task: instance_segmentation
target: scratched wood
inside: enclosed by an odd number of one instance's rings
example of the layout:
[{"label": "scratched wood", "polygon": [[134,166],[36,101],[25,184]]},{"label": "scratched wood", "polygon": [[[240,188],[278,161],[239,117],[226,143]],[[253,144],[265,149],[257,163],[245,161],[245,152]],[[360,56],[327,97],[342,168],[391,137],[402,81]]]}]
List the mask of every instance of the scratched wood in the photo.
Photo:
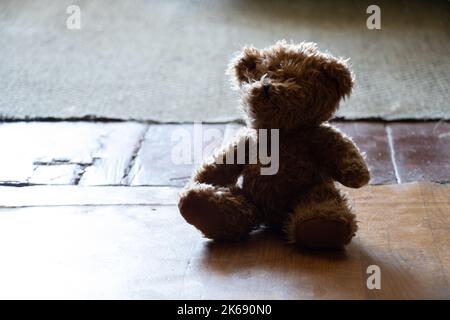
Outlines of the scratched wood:
[{"label": "scratched wood", "polygon": [[[134,163],[124,183],[135,186],[138,185],[183,185],[188,181],[194,167],[193,163],[193,154],[194,150],[193,139],[193,125],[150,125],[141,146]],[[182,158],[182,154],[174,148],[178,148],[185,151],[186,160],[182,159],[178,162],[173,157]]]},{"label": "scratched wood", "polygon": [[77,184],[77,181],[83,173],[83,165],[77,164],[51,164],[47,165],[35,165],[32,173],[29,178],[24,181],[32,185],[70,185]]},{"label": "scratched wood", "polygon": [[[78,122],[14,122],[12,123],[0,123],[0,149],[2,153],[0,160],[0,185],[27,185],[40,184],[89,186],[93,185],[172,186],[183,186],[187,182],[200,161],[211,154],[215,148],[230,141],[241,125],[235,124],[204,124],[199,132],[193,124],[156,124],[148,125],[134,122],[118,123]],[[367,156],[367,162],[371,172],[371,184],[388,184],[400,182],[426,181],[445,182],[450,181],[450,122],[414,123],[381,123],[361,122],[334,122],[342,131],[350,135]]]},{"label": "scratched wood", "polygon": [[125,183],[132,185],[160,185],[183,186],[188,182],[194,170],[201,162],[212,154],[215,149],[230,141],[236,132],[242,126],[235,124],[220,125],[208,124],[199,125],[193,124],[169,125],[151,125],[148,130],[133,167]]},{"label": "scratched wood", "polygon": [[388,126],[388,133],[391,135],[393,147],[395,150],[395,160],[400,183],[420,181],[450,182],[450,122],[443,122],[423,123],[393,123]]},{"label": "scratched wood", "polygon": [[[43,196],[46,187],[8,188],[7,197],[13,197],[14,192],[30,205],[49,205],[44,207],[0,208],[0,298],[153,298],[206,299],[210,298],[255,299],[407,299],[450,298],[450,186],[427,183],[414,183],[402,185],[370,186],[357,190],[346,189],[350,194],[359,221],[360,229],[352,244],[346,250],[327,252],[301,251],[285,244],[281,235],[266,231],[256,232],[247,241],[231,244],[219,244],[203,239],[195,229],[183,221],[174,203],[175,193],[162,195],[167,201],[165,206],[137,203],[145,188],[149,194],[155,190],[149,187],[134,188],[116,187],[131,190],[118,198],[123,205],[107,205],[104,194],[112,192],[110,187],[71,187],[78,189],[91,189],[91,194],[104,193],[96,199],[90,197],[92,205],[83,202],[70,206],[58,206],[60,193],[55,197]],[[366,285],[368,275],[366,271],[371,264],[381,268],[381,290],[369,290]],[[46,199],[36,204],[36,198]]]},{"label": "scratched wood", "polygon": [[91,131],[87,134],[87,127],[100,128],[92,125],[77,123],[32,123],[19,122],[15,123],[0,123],[0,149],[2,153],[0,160],[0,181],[16,184],[33,182],[51,184],[57,176],[64,172],[65,178],[59,177],[59,181],[71,182],[82,172],[82,167],[90,164],[93,160],[91,154],[97,147],[95,136]]},{"label": "scratched wood", "polygon": [[134,123],[121,123],[109,128],[108,131],[99,136],[100,147],[94,155],[94,159],[93,163],[85,168],[84,172],[78,184],[87,186],[92,185],[116,185],[123,184],[134,162],[134,160],[141,146],[142,138],[143,140],[148,127],[142,124]]},{"label": "scratched wood", "polygon": [[[154,125],[149,128],[127,182],[132,185],[164,185],[181,186],[185,184],[198,164],[194,160],[194,138],[198,138],[193,124],[185,124],[181,125]],[[371,184],[387,184],[396,183],[395,175],[390,153],[384,123],[359,122],[357,123],[335,123],[335,125],[345,133],[351,136],[361,149],[367,155],[366,159],[372,175]],[[202,154],[203,158],[209,156],[214,148],[230,141],[242,126],[237,124],[229,124],[225,125],[203,125],[203,134],[202,138],[204,149]],[[190,162],[186,164],[177,163],[173,157],[175,148],[179,147],[181,143],[189,153],[188,158]],[[182,131],[193,139],[183,144],[179,135]],[[214,134],[218,137],[215,141],[210,141]]]},{"label": "scratched wood", "polygon": [[[93,185],[172,186],[183,186],[188,180],[199,161],[210,155],[214,149],[230,140],[241,126],[237,124],[204,124],[199,134],[193,124],[173,124],[149,125],[133,122],[117,123],[68,122],[17,122],[0,124],[0,149],[2,153],[0,160],[0,185],[78,185],[89,186]],[[334,122],[334,124],[353,139],[367,156],[367,161],[372,175],[371,184],[388,184],[400,182],[426,181],[445,182],[450,181],[450,122],[412,123],[379,123],[378,122]],[[180,150],[186,153],[180,158]]]},{"label": "scratched wood", "polygon": [[0,123],[0,149],[2,153],[0,160],[0,182],[14,184],[76,184],[91,185],[120,184],[136,148],[140,137],[144,134],[146,125],[135,123],[50,122],[15,122],[15,123]]}]

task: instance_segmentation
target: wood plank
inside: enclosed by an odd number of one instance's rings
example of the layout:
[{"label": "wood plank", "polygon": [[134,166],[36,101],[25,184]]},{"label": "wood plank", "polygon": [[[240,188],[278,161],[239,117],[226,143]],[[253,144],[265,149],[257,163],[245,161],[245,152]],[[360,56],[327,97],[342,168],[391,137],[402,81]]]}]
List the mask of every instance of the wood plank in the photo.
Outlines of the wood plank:
[{"label": "wood plank", "polygon": [[384,124],[383,123],[367,122],[334,122],[333,125],[334,125],[352,138],[357,145],[366,155],[366,159],[371,175],[370,184],[389,184],[396,183],[395,170],[391,158],[387,136]]},{"label": "wood plank", "polygon": [[[173,164],[172,155],[174,146],[178,144],[178,140],[185,134],[193,135],[192,125],[150,125],[138,153],[133,166],[124,183],[135,186],[144,185],[173,185],[177,186],[184,185],[189,179],[194,166],[190,161],[192,161],[190,155],[186,163]],[[186,143],[186,148],[193,152],[192,140],[180,143]]]},{"label": "wood plank", "polygon": [[[150,126],[129,179],[131,185],[165,185],[182,186],[188,181],[193,171],[198,164],[193,163],[193,149],[190,163],[185,165],[175,163],[172,158],[172,153],[179,140],[175,138],[180,131],[185,130],[187,135],[194,136],[194,124],[189,124],[175,125],[154,125]],[[387,137],[383,123],[361,122],[350,123],[334,122],[334,124],[345,133],[351,136],[361,149],[367,156],[367,161],[372,175],[371,184],[388,184],[396,182],[394,169],[391,159]],[[216,147],[230,141],[242,126],[238,124],[227,124],[226,126],[218,125],[203,125],[204,131],[213,130],[221,131],[216,135],[223,136],[223,143],[216,142],[212,144],[205,140],[203,144],[208,149],[203,156],[207,157],[210,153],[211,147]],[[193,141],[186,141],[187,145]]]},{"label": "wood plank", "polygon": [[126,123],[117,124],[107,132],[104,133],[99,139],[101,146],[93,156],[95,160],[92,165],[86,167],[85,171],[78,184],[85,186],[100,185],[117,185],[122,184],[133,164],[134,159],[138,153],[147,130],[147,125],[130,122]]},{"label": "wood plank", "polygon": [[[0,184],[80,184],[85,186],[98,185],[131,185],[135,186],[156,185],[181,186],[186,183],[197,165],[194,160],[194,139],[185,143],[175,136],[181,130],[193,137],[194,131],[192,124],[147,125],[131,122],[121,123],[57,122],[16,122],[0,124],[0,148],[4,155],[0,160]],[[440,182],[450,181],[450,135],[450,122],[437,122],[435,123],[396,123],[388,126],[397,163],[399,179],[403,181],[428,180]],[[336,126],[352,137],[362,150],[367,153],[367,161],[372,174],[371,184],[395,183],[395,171],[391,161],[388,139],[382,124],[369,122],[333,122]],[[240,126],[236,124],[219,125],[204,125],[203,157],[209,156],[214,148],[230,140]],[[181,146],[189,145],[192,152],[188,157],[188,163],[180,164],[173,162],[173,153]]]},{"label": "wood plank", "polygon": [[114,186],[98,186],[86,187],[65,185],[63,186],[56,186],[49,185],[43,186],[8,187],[0,186],[0,207],[18,207],[41,206],[76,206],[99,205],[174,205],[178,203],[178,194],[181,189],[172,187],[136,187]]},{"label": "wood plank", "polygon": [[10,209],[0,209],[0,252],[2,259],[0,266],[0,298],[66,298],[168,298],[179,290],[176,285],[181,283],[186,264],[199,240],[198,234],[182,222],[173,207],[131,207],[54,207]]},{"label": "wood plank", "polygon": [[[448,271],[449,265],[443,262],[440,255],[440,250],[448,251],[450,247],[450,242],[443,244],[441,239],[440,243],[435,242],[434,231],[430,220],[434,219],[430,207],[441,208],[446,220],[450,218],[450,211],[446,210],[450,203],[450,187],[429,183],[412,183],[395,186],[382,186],[372,190],[373,195],[368,195],[369,189],[365,189],[363,197],[356,197],[354,204],[360,223],[360,229],[358,237],[359,243],[364,250],[364,259],[367,263],[379,265],[385,275],[381,291],[373,290],[367,291],[367,297],[372,298],[396,298],[401,291],[401,299],[434,298],[450,298]],[[423,190],[434,193],[445,194],[444,198],[436,199],[428,196]],[[446,228],[446,233],[450,232],[450,228]]]},{"label": "wood plank", "polygon": [[220,125],[206,124],[199,125],[195,124],[169,124],[167,125],[150,125],[146,135],[129,176],[125,183],[135,186],[150,185],[160,185],[183,186],[188,182],[194,170],[203,160],[211,155],[216,148],[229,141],[240,126],[235,124]]},{"label": "wood plank", "polygon": [[[0,149],[2,153],[0,160],[0,182],[18,184],[36,183],[49,184],[55,183],[55,178],[58,178],[59,183],[77,183],[81,175],[86,175],[82,180],[82,185],[91,185],[120,184],[125,171],[136,148],[136,145],[146,129],[146,125],[131,122],[123,123],[63,122],[14,122],[0,124]],[[65,168],[60,165],[67,165]]]},{"label": "wood plank", "polygon": [[63,164],[59,165],[35,165],[33,173],[27,181],[30,184],[55,185],[72,185],[77,184],[77,181],[82,174],[84,170],[84,166],[76,164]]},{"label": "wood plank", "polygon": [[391,136],[392,142],[392,147],[395,152],[395,159],[399,178],[401,183],[416,181],[432,181],[442,183],[446,183],[450,182],[450,122],[420,123],[407,123],[393,123],[388,125],[388,132]]},{"label": "wood plank", "polygon": [[[179,132],[183,130],[192,137],[194,136],[194,124],[175,125],[154,125],[150,126],[129,179],[131,185],[167,185],[182,186],[188,181],[193,171],[198,164],[193,164],[193,149],[191,157],[191,163],[184,165],[175,163],[172,158],[173,149],[179,141],[175,138]],[[383,123],[361,122],[350,123],[336,122],[334,124],[345,133],[351,136],[361,149],[367,156],[367,161],[372,175],[371,184],[388,184],[396,182],[394,169],[391,159],[386,132]],[[209,150],[230,141],[242,126],[238,124],[227,124],[226,126],[218,125],[203,125],[204,130],[219,130],[218,136],[223,136],[223,142],[210,144],[207,137],[203,143],[204,147],[208,148],[203,156],[207,157],[211,152]],[[185,142],[193,144],[191,140]]]},{"label": "wood plank", "polygon": [[[413,184],[386,186],[370,186],[357,190],[345,189],[350,192],[360,225],[360,230],[351,245],[344,251],[322,252],[300,251],[286,244],[279,234],[266,231],[255,232],[247,241],[230,244],[219,244],[203,239],[195,229],[184,222],[175,206],[88,206],[0,208],[0,255],[2,259],[0,266],[0,298],[106,298],[241,299],[245,298],[258,299],[411,299],[450,298],[450,231],[449,224],[431,223],[439,209],[439,221],[450,221],[450,187],[428,183]],[[381,269],[381,290],[369,290],[366,286],[368,265],[378,265]],[[105,187],[108,193],[112,192],[110,187]],[[125,188],[133,191],[140,188]],[[18,192],[24,188],[13,188]]]}]

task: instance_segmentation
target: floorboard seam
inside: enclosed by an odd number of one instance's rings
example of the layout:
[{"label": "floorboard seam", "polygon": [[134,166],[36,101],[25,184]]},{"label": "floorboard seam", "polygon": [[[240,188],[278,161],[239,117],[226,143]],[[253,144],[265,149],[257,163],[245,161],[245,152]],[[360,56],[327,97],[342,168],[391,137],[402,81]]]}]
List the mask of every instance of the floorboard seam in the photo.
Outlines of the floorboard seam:
[{"label": "floorboard seam", "polygon": [[133,151],[132,155],[128,164],[124,171],[124,174],[121,180],[121,184],[124,185],[129,185],[131,184],[131,180],[129,179],[129,175],[132,170],[140,151],[141,150],[147,134],[149,130],[150,126],[151,125],[147,125],[143,131],[143,132],[138,141],[136,147]]},{"label": "floorboard seam", "polygon": [[386,126],[385,128],[388,141],[389,150],[392,164],[393,164],[394,171],[397,183],[397,184],[401,184],[402,183],[398,168],[397,166],[396,159],[394,144],[392,136],[392,132],[390,127]]}]

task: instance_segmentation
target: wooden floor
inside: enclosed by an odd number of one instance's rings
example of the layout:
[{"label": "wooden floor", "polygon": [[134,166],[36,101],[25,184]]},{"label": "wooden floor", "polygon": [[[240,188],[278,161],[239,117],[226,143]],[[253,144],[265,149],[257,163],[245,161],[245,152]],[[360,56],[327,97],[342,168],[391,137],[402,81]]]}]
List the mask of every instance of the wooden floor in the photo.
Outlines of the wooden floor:
[{"label": "wooden floor", "polygon": [[[191,124],[149,124],[133,122],[6,122],[0,123],[0,185],[75,185],[86,186],[101,185],[160,186],[183,186],[188,180],[193,170],[197,165],[194,160],[196,151],[192,150],[188,163],[174,165],[172,159],[172,151],[183,142],[180,138],[180,132],[189,135],[193,138],[186,143],[200,142],[203,147],[201,156],[209,156],[211,149],[227,142],[239,128],[239,124],[204,124],[199,131]],[[350,135],[366,155],[371,174],[371,184],[390,184],[420,181],[431,181],[441,183],[450,182],[450,122],[396,122],[388,123],[360,121],[358,122],[334,122],[342,131]]]},{"label": "wooden floor", "polygon": [[[108,187],[52,186],[0,187],[0,298],[110,298],[263,299],[388,299],[450,298],[450,186],[428,183],[411,183],[397,185],[369,186],[359,190],[348,190],[360,223],[360,230],[352,244],[342,251],[326,252],[300,251],[286,244],[281,235],[267,231],[256,232],[248,241],[232,244],[219,244],[203,239],[197,231],[183,221],[175,205],[179,187]],[[366,272],[369,265],[378,265],[381,271],[381,289],[369,290],[365,282],[369,276]]]},{"label": "wooden floor", "polygon": [[[178,193],[189,178],[195,166],[194,162],[174,165],[171,155],[179,132],[195,137],[198,133],[192,124],[151,124],[132,122],[2,122],[0,128],[0,298],[90,298],[281,299],[391,299],[450,298],[450,185],[446,184],[450,179],[450,122],[381,123],[377,122],[334,122],[338,127],[351,136],[366,154],[372,177],[371,185],[360,190],[348,190],[360,223],[360,230],[351,245],[339,252],[322,252],[300,251],[285,243],[282,235],[265,230],[254,233],[248,241],[232,244],[219,244],[208,241],[182,219],[176,206]],[[236,124],[203,124],[202,143],[210,148],[227,142],[240,126]],[[381,271],[381,290],[367,288],[367,267],[377,265]],[[213,134],[220,138],[212,142],[205,137]]]}]

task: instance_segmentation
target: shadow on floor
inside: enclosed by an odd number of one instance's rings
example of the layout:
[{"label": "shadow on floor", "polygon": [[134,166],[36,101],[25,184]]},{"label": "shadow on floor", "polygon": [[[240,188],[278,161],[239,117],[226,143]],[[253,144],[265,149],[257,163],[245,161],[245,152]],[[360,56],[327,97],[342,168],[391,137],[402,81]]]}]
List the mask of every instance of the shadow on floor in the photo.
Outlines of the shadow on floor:
[{"label": "shadow on floor", "polygon": [[[207,242],[201,260],[200,267],[203,271],[214,274],[214,278],[226,277],[229,281],[230,290],[240,286],[241,296],[247,294],[254,296],[260,294],[264,297],[296,299],[311,298],[332,299],[337,297],[349,299],[373,298],[392,299],[405,299],[439,297],[445,295],[446,288],[445,281],[430,291],[430,285],[424,278],[417,275],[398,255],[385,248],[377,247],[365,247],[357,237],[346,249],[336,250],[300,250],[286,244],[281,234],[270,230],[261,230],[252,235],[248,240],[236,243],[229,243]],[[367,285],[368,279],[372,274],[367,272],[367,268],[372,265],[380,267],[381,289],[368,289]],[[248,286],[237,285],[244,280]],[[373,278],[368,282],[373,283]]]}]

